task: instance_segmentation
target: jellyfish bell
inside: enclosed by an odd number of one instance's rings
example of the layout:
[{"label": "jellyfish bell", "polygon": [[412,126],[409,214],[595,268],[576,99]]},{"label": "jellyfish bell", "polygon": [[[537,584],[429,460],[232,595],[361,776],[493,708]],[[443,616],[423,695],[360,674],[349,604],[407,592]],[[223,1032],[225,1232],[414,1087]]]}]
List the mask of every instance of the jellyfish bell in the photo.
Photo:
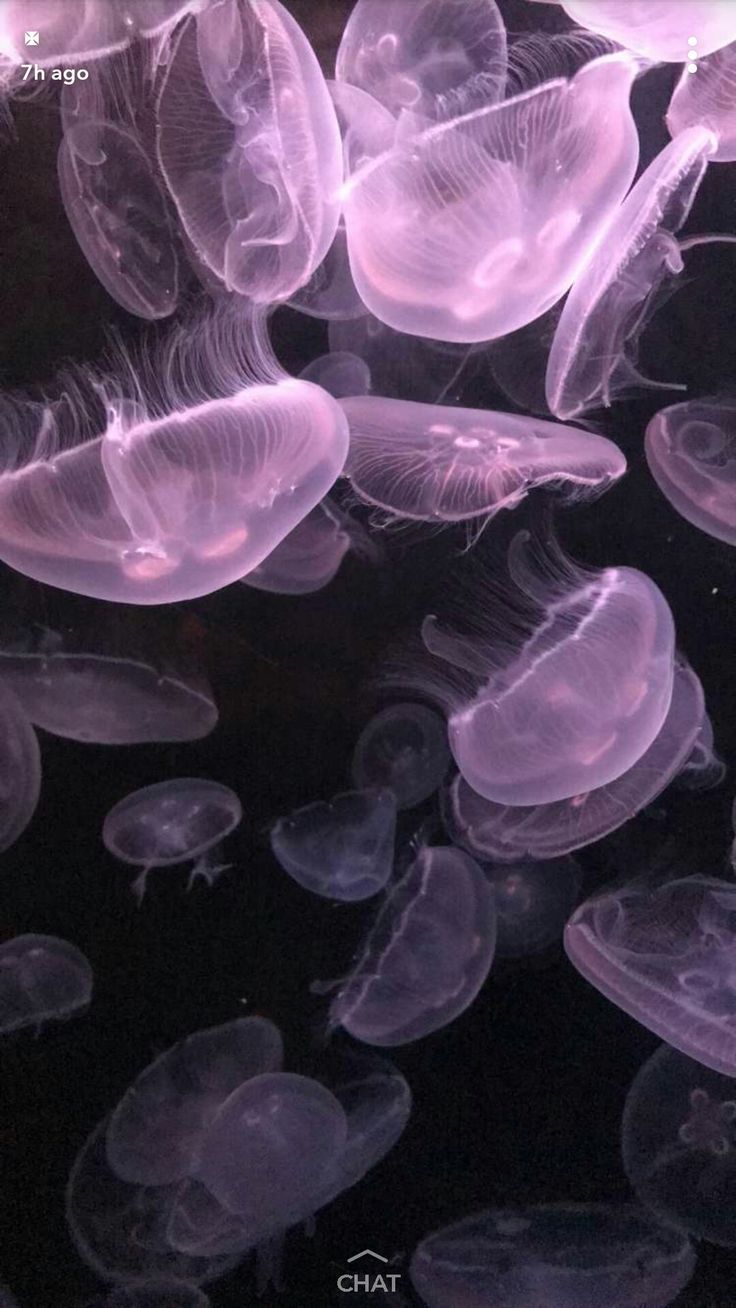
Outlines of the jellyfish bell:
[{"label": "jellyfish bell", "polygon": [[718,787],[725,777],[727,770],[725,764],[716,751],[712,722],[706,712],[691,752],[676,779],[677,785],[683,789],[697,791],[709,790]]},{"label": "jellyfish bell", "polygon": [[[736,39],[736,13],[730,0],[627,0],[623,3],[619,0],[552,0],[561,5],[566,13],[583,27],[605,36],[655,62],[683,62],[688,48],[688,38],[695,33],[699,55],[708,55]],[[549,3],[550,0],[534,0],[538,3]]]},{"label": "jellyfish bell", "polygon": [[663,409],[650,420],[645,434],[645,453],[650,470],[657,484],[670,503],[685,519],[711,536],[732,545],[736,544],[736,399],[714,397],[686,401]]},{"label": "jellyfish bell", "polygon": [[434,711],[419,703],[399,703],[388,706],[373,717],[364,729],[356,744],[352,764],[352,773],[355,784],[361,786],[385,786],[393,793],[399,808],[412,808],[429,798],[439,787],[447,771],[450,758],[446,728],[442,720]]},{"label": "jellyfish bell", "polygon": [[55,936],[24,934],[0,944],[0,1033],[8,1033],[28,1027],[40,1028],[47,1020],[63,1021],[87,1007],[91,1001],[93,982],[92,970],[86,957],[76,946]]},{"label": "jellyfish bell", "polygon": [[672,96],[665,119],[671,135],[675,137],[692,126],[701,125],[711,130],[717,138],[717,146],[712,156],[712,162],[732,162],[736,160],[736,31],[732,43],[704,58],[697,57],[697,76],[691,76],[691,66],[686,66]]},{"label": "jellyfish bell", "polygon": [[363,359],[349,351],[335,351],[320,356],[309,363],[300,373],[301,378],[319,385],[337,399],[350,396],[368,395],[371,388],[370,370]]},{"label": "jellyfish bell", "polygon": [[36,734],[20,702],[10,689],[0,683],[0,776],[2,783],[0,790],[0,853],[15,842],[31,821],[39,800],[41,785],[41,758]]},{"label": "jellyfish bell", "polygon": [[28,43],[24,39],[27,30],[36,30],[41,34],[39,42],[31,51],[34,63],[43,68],[59,65],[80,65],[103,58],[126,48],[137,35],[145,37],[163,34],[185,14],[199,7],[201,0],[125,0],[113,6],[105,0],[4,0],[0,15],[0,64],[15,72],[29,57]]},{"label": "jellyfish bell", "polygon": [[574,859],[568,856],[556,860],[516,862],[512,864],[485,865],[483,869],[493,889],[497,912],[497,934],[496,957],[506,959],[517,959],[541,953],[557,941],[561,941],[564,927],[577,900],[582,882],[581,869]]},{"label": "jellyfish bell", "polygon": [[370,897],[385,887],[392,872],[396,821],[396,799],[390,789],[354,790],[337,795],[329,802],[315,802],[277,821],[271,834],[271,847],[278,862],[290,876],[306,889],[325,898],[353,902]]},{"label": "jellyfish bell", "polygon": [[[430,341],[392,329],[367,312],[360,318],[348,321],[330,321],[328,332],[331,352],[350,352],[362,360],[370,375],[370,392],[375,396],[441,404],[463,375],[468,364],[470,353],[469,349],[438,341]],[[368,394],[362,387],[352,395]]]},{"label": "jellyfish bell", "polygon": [[289,307],[307,316],[330,322],[350,321],[365,315],[367,311],[355,288],[350,270],[344,226],[339,226],[336,232],[331,245],[321,262],[304,285],[296,289],[288,301]]}]

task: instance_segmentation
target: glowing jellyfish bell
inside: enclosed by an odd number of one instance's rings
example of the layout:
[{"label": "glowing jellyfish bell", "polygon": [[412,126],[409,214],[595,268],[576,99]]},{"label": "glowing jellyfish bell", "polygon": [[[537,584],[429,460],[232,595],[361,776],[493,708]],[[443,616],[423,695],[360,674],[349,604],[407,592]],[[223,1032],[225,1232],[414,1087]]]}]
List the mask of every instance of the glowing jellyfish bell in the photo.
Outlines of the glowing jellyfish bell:
[{"label": "glowing jellyfish bell", "polygon": [[92,969],[84,954],[70,942],[54,936],[26,934],[14,938],[0,945],[0,1033],[7,1033],[27,1027],[39,1027],[49,1020],[62,1021],[88,1006],[91,1000],[93,983]]},{"label": "glowing jellyfish bell", "polygon": [[274,855],[286,872],[303,887],[325,898],[351,902],[368,898],[384,888],[392,872],[396,821],[396,798],[390,789],[367,789],[339,794],[329,802],[313,803],[277,821],[271,833],[271,844]]},{"label": "glowing jellyfish bell", "polygon": [[166,603],[205,594],[239,579],[258,566],[325,495],[342,469],[348,444],[347,421],[335,400],[317,386],[285,377],[274,363],[258,320],[239,317],[227,309],[171,333],[160,357],[144,363],[139,377],[131,360],[122,360],[119,377],[91,377],[91,419],[79,385],[67,386],[63,400],[45,406],[7,397],[0,402],[0,428],[6,452],[0,479],[0,559],[35,579],[89,596],[139,604]]},{"label": "glowing jellyfish bell", "polygon": [[736,544],[736,400],[714,397],[692,400],[663,409],[651,419],[646,430],[645,447],[647,462],[657,484],[670,503],[687,521],[716,538],[732,545]]},{"label": "glowing jellyfish bell", "polygon": [[352,760],[352,775],[356,784],[362,786],[385,786],[393,793],[399,808],[412,808],[430,797],[439,787],[447,771],[450,757],[445,724],[435,712],[420,703],[397,703],[383,709],[367,724],[357,742]]},{"label": "glowing jellyfish bell", "polygon": [[607,37],[653,61],[684,62],[689,47],[687,38],[696,34],[698,53],[705,56],[736,39],[736,12],[730,0],[614,0],[535,0],[540,3],[558,2],[568,15],[583,27]]},{"label": "glowing jellyfish bell", "polygon": [[[701,125],[711,130],[717,138],[717,146],[712,156],[712,162],[731,162],[736,160],[736,32],[733,42],[703,59],[698,55],[695,65],[696,76],[691,72],[692,64],[686,66],[671,99],[666,118],[670,134],[674,137],[692,126]],[[699,49],[699,44],[688,52],[694,57]]]},{"label": "glowing jellyfish bell", "polygon": [[588,260],[604,226],[628,190],[638,159],[638,138],[629,106],[629,91],[638,67],[632,56],[620,53],[589,62],[572,80],[557,79],[497,105],[476,109],[398,141],[349,177],[342,190],[351,269],[357,289],[370,311],[390,326],[414,335],[470,343],[499,337],[539,317],[563,295]]}]

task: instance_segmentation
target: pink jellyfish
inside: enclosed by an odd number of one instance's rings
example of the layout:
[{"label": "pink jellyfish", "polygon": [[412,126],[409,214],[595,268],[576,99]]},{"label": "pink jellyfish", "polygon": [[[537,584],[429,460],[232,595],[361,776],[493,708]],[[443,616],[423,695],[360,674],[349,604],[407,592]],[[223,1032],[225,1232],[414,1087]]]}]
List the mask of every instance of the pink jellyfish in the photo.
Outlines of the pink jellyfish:
[{"label": "pink jellyfish", "polygon": [[701,125],[711,130],[717,138],[717,146],[712,156],[712,162],[731,162],[736,160],[736,38],[733,43],[722,48],[704,59],[698,58],[696,66],[697,76],[692,76],[693,64],[687,65],[671,99],[666,118],[670,134],[675,137],[691,126]]},{"label": "pink jellyfish", "polygon": [[736,39],[736,9],[731,0],[535,0],[544,3],[559,3],[568,15],[582,26],[607,37],[653,61],[684,62],[689,48],[688,37],[696,35],[698,54],[707,55]]},{"label": "pink jellyfish", "polygon": [[[147,36],[161,35],[185,14],[199,5],[200,0],[119,0],[113,5],[106,0],[4,0],[0,13],[0,80],[5,80],[29,60],[43,69],[51,69],[56,65],[80,65],[126,48],[136,35]],[[27,31],[40,33],[38,44],[25,41]]]},{"label": "pink jellyfish", "polygon": [[672,505],[686,520],[715,538],[736,545],[736,402],[728,399],[706,398],[671,406],[657,413],[648,425],[645,440],[645,451],[650,470],[660,489]]}]

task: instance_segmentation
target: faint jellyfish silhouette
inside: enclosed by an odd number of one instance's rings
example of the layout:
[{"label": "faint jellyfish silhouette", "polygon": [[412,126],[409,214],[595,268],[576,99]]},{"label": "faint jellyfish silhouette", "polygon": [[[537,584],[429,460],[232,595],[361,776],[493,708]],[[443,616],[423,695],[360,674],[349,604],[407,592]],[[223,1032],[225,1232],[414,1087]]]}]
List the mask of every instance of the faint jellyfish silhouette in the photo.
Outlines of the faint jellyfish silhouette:
[{"label": "faint jellyfish silhouette", "polygon": [[671,135],[675,137],[692,126],[701,125],[711,130],[717,136],[717,146],[711,162],[731,162],[736,160],[736,30],[733,43],[722,48],[705,58],[697,57],[697,76],[690,75],[690,69],[686,66],[674,92],[666,116],[666,121]]},{"label": "faint jellyfish silhouette", "polygon": [[271,846],[275,857],[283,869],[304,888],[325,898],[350,902],[368,898],[384,888],[392,872],[397,806],[395,796],[389,789],[366,789],[338,794],[330,801],[313,803],[277,821],[271,833]]},{"label": "faint jellyfish silhouette", "polygon": [[582,882],[581,868],[573,858],[565,858],[541,862],[529,861],[503,865],[485,865],[483,869],[495,893],[497,920],[496,957],[516,959],[540,953],[557,941],[561,941],[564,927],[577,900]]},{"label": "faint jellyfish silhouette", "polygon": [[736,1247],[736,1205],[733,1198],[734,1162],[736,1158],[736,1081],[707,1068],[667,1045],[662,1045],[640,1068],[628,1092],[622,1122],[622,1151],[625,1173],[640,1200],[666,1222],[695,1236],[726,1247]]},{"label": "faint jellyfish silhouette", "polygon": [[0,944],[0,1033],[5,1034],[31,1026],[39,1029],[47,1021],[63,1021],[91,1004],[93,976],[89,962],[81,951],[68,941],[50,935],[24,934]]},{"label": "faint jellyfish silhouette", "polygon": [[654,61],[683,62],[688,46],[688,37],[696,32],[699,56],[705,56],[736,39],[736,13],[729,0],[665,0],[582,0],[535,0],[539,3],[559,3],[568,15],[581,26],[608,37],[621,45]]},{"label": "faint jellyfish silhouette", "polygon": [[123,1096],[107,1122],[106,1139],[107,1160],[114,1173],[128,1183],[150,1186],[167,1185],[182,1180],[195,1171],[201,1142],[212,1118],[228,1096],[253,1075],[280,1070],[283,1062],[283,1044],[277,1027],[266,1019],[255,1015],[196,1032],[175,1044],[141,1072]]},{"label": "faint jellyfish silhouette", "polygon": [[511,1308],[584,1308],[666,1308],[689,1281],[697,1258],[688,1236],[661,1224],[636,1204],[592,1204],[558,1203],[517,1208],[491,1209],[469,1216],[425,1238],[414,1252],[410,1268],[412,1285],[428,1308]]},{"label": "faint jellyfish silhouette", "polygon": [[318,62],[301,29],[279,0],[229,0],[203,9],[182,29],[164,75],[157,105],[159,162],[183,225],[198,254],[227,287],[261,305],[288,298],[310,279],[330,248],[337,229],[342,163],[341,141],[336,115]]},{"label": "faint jellyfish silhouette", "polygon": [[36,810],[41,788],[41,758],[36,734],[17,697],[7,687],[0,685],[0,852],[10,847],[18,838],[30,822]]},{"label": "faint jellyfish silhouette", "polygon": [[413,808],[427,799],[438,790],[447,771],[450,755],[445,724],[436,713],[420,703],[397,703],[383,709],[372,718],[361,734],[355,747],[352,763],[352,777],[357,787],[385,787],[394,794],[397,807],[401,809]]},{"label": "faint jellyfish silhouette", "polygon": [[[18,70],[31,53],[35,64],[42,67],[84,64],[90,60],[100,59],[127,47],[136,36],[162,35],[196,4],[198,0],[123,0],[113,6],[102,0],[5,0],[0,11],[0,80],[6,80]],[[42,38],[30,52],[24,40],[25,32],[30,29],[40,31]]]},{"label": "faint jellyfish silhouette", "polygon": [[684,789],[699,791],[718,787],[724,779],[727,770],[725,765],[715,750],[713,727],[709,717],[706,713],[691,753],[676,779],[678,786]]},{"label": "faint jellyfish silhouette", "polygon": [[346,554],[351,550],[364,561],[375,563],[380,557],[380,551],[364,528],[354,519],[340,510],[334,502],[326,498],[302,520],[262,563],[241,580],[247,587],[279,594],[311,594],[326,587],[336,575]]},{"label": "faint jellyfish silhouette", "polygon": [[443,819],[450,838],[481,860],[514,862],[526,858],[541,860],[559,857],[603,838],[627,822],[653,800],[676,777],[688,766],[703,726],[705,709],[702,687],[694,671],[680,660],[676,661],[672,700],[664,723],[653,743],[635,764],[614,781],[595,790],[552,803],[532,806],[509,806],[494,803],[475,793],[459,773],[442,795]]},{"label": "faint jellyfish silhouette", "polygon": [[645,453],[650,470],[662,493],[681,516],[710,535],[732,545],[736,544],[736,401],[714,397],[688,401],[668,407],[655,414],[648,424],[645,439]]},{"label": "faint jellyfish silhouette", "polygon": [[210,1308],[210,1299],[193,1284],[177,1280],[162,1280],[156,1279],[143,1282],[137,1285],[120,1287],[112,1291],[105,1300],[104,1308]]},{"label": "faint jellyfish silhouette", "polygon": [[513,509],[535,487],[549,485],[573,500],[600,493],[626,472],[626,460],[618,447],[605,438],[544,420],[499,412],[424,404],[367,394],[340,400],[350,428],[350,445],[345,471],[358,497],[395,517],[442,522],[462,521],[481,516],[489,520],[502,509]]},{"label": "faint jellyfish silhouette", "polygon": [[565,949],[576,970],[611,1001],[677,1049],[714,1070],[736,1076],[736,968],[733,961],[736,943],[736,887],[732,882],[699,875],[654,885],[646,879],[608,888],[585,901],[572,916],[565,931]]},{"label": "faint jellyfish silhouette", "polygon": [[364,360],[348,351],[338,351],[322,355],[310,362],[299,374],[300,378],[320,386],[336,399],[351,396],[367,395],[371,388],[370,370]]},{"label": "faint jellyfish silhouette", "polygon": [[108,813],[103,823],[102,838],[108,851],[123,862],[141,866],[143,870],[131,887],[140,901],[145,893],[147,877],[151,869],[189,862],[195,863],[189,882],[200,876],[211,885],[223,868],[213,864],[216,848],[241,822],[242,809],[239,799],[229,787],[205,778],[176,778],[140,788],[120,800]]},{"label": "faint jellyfish silhouette", "polygon": [[357,292],[351,275],[347,249],[347,239],[343,226],[337,228],[333,241],[322,262],[304,285],[296,289],[288,301],[289,307],[309,316],[328,321],[347,321],[364,316],[367,311]]},{"label": "faint jellyfish silhouette", "polygon": [[265,322],[224,305],[192,326],[178,325],[163,343],[160,356],[135,362],[121,355],[119,376],[72,378],[59,402],[44,405],[4,396],[0,402],[0,430],[6,445],[0,481],[0,559],[35,579],[87,595],[131,603],[158,604],[206,594],[242,577],[258,565],[325,495],[341,471],[347,449],[347,423],[337,403],[320,388],[285,376],[275,363],[265,333]]},{"label": "faint jellyfish silhouette", "polygon": [[420,336],[472,343],[501,336],[540,316],[562,296],[585,265],[605,225],[630,186],[638,160],[638,140],[628,101],[637,61],[622,52],[590,62],[571,80],[557,79],[497,105],[475,110],[416,134],[408,134],[347,179],[342,193],[352,275],[367,308],[389,326]]},{"label": "faint jellyfish silhouette", "polygon": [[494,956],[496,933],[496,913],[493,893],[479,866],[462,850],[439,846],[422,848],[402,879],[390,890],[376,918],[353,971],[342,981],[330,1007],[330,1023],[348,1031],[354,1038],[375,1046],[391,1046],[409,1043],[449,1024],[472,1003],[488,975]]},{"label": "faint jellyfish silhouette", "polygon": [[651,313],[653,297],[665,278],[679,275],[684,268],[682,253],[692,246],[724,238],[704,236],[678,242],[675,236],[687,218],[717,141],[712,131],[698,125],[683,132],[657,155],[619,208],[603,239],[573,286],[560,316],[548,359],[545,386],[549,410],[564,420],[601,405],[609,406],[619,393],[634,384],[663,389],[682,389],[675,385],[648,381],[636,369],[636,341]]},{"label": "faint jellyfish silhouette", "polygon": [[394,330],[366,312],[362,318],[349,321],[330,322],[328,329],[330,349],[335,352],[350,352],[363,360],[370,374],[372,393],[377,396],[439,404],[450,394],[466,371],[471,353],[468,348],[438,341],[429,341]]}]

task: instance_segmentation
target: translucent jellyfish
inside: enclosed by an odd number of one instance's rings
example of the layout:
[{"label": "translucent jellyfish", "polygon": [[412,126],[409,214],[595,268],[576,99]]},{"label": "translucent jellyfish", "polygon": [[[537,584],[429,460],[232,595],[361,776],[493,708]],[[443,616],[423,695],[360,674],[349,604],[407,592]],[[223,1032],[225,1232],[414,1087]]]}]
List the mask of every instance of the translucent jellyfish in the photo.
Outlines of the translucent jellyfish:
[{"label": "translucent jellyfish", "polygon": [[736,1248],[736,1205],[733,1182],[736,1153],[736,1081],[706,1068],[664,1044],[640,1068],[628,1092],[622,1122],[622,1148],[624,1169],[639,1199],[667,1223],[719,1245]]},{"label": "translucent jellyfish", "polygon": [[89,962],[79,949],[68,941],[49,935],[24,934],[0,944],[0,1032],[4,1034],[30,1026],[38,1028],[49,1020],[63,1021],[88,1006],[92,997],[93,977]]},{"label": "translucent jellyfish", "polygon": [[254,1075],[281,1070],[284,1049],[278,1028],[266,1019],[255,1016],[237,1020],[194,1033],[174,1045],[140,1073],[108,1119],[106,1134],[107,1161],[117,1176],[129,1183],[149,1186],[170,1185],[195,1172],[202,1139],[216,1112],[232,1092]]},{"label": "translucent jellyfish", "polygon": [[652,418],[646,430],[645,449],[648,465],[657,484],[670,503],[687,521],[716,538],[732,545],[736,544],[736,400],[705,398],[685,402],[663,409]]},{"label": "translucent jellyfish", "polygon": [[368,395],[342,399],[341,405],[350,426],[350,446],[345,470],[358,497],[396,517],[443,522],[492,517],[502,509],[512,509],[535,487],[550,485],[573,499],[599,493],[625,473],[627,463],[620,449],[606,438],[535,418],[491,411],[432,405]]},{"label": "translucent jellyfish", "polygon": [[450,757],[445,724],[436,713],[420,703],[399,703],[390,705],[374,716],[361,733],[355,748],[352,764],[352,776],[356,785],[362,787],[386,787],[394,794],[397,806],[401,809],[416,807],[437,791],[447,771]]},{"label": "translucent jellyfish", "polygon": [[277,821],[271,833],[271,844],[274,855],[284,870],[306,889],[327,899],[357,901],[372,896],[385,887],[392,872],[396,823],[396,799],[389,789],[367,789],[339,794],[330,801],[313,803]]},{"label": "translucent jellyfish", "polygon": [[323,589],[337,574],[341,563],[351,544],[350,537],[342,525],[339,516],[324,502],[310,512],[259,566],[255,568],[243,580],[244,584],[255,589],[280,594],[309,594]]},{"label": "translucent jellyfish", "polygon": [[427,340],[393,330],[366,311],[361,318],[348,321],[330,321],[328,332],[331,352],[349,352],[361,358],[370,374],[372,393],[377,396],[440,404],[451,392],[466,368],[469,355],[468,347]]},{"label": "translucent jellyfish", "polygon": [[179,1281],[155,1279],[133,1286],[120,1287],[112,1291],[105,1300],[104,1308],[210,1308],[210,1299],[200,1290],[190,1283]]},{"label": "translucent jellyfish", "polygon": [[262,305],[287,298],[308,281],[329,250],[337,229],[343,152],[337,118],[316,57],[297,23],[277,0],[226,0],[203,8],[183,30],[165,72],[157,108],[159,162],[185,230],[200,258],[231,289]]},{"label": "translucent jellyfish", "polygon": [[666,1308],[689,1281],[695,1266],[695,1251],[686,1235],[661,1224],[635,1204],[583,1204],[561,1203],[514,1209],[491,1209],[469,1216],[431,1235],[416,1248],[410,1267],[411,1282],[427,1308],[551,1308],[642,1308]]},{"label": "translucent jellyfish", "polygon": [[502,99],[506,77],[506,33],[496,0],[391,0],[359,0],[351,12],[342,37],[336,61],[336,77],[363,89],[396,116],[406,110],[432,120],[445,118],[453,105],[461,104],[466,111]]},{"label": "translucent jellyfish", "polygon": [[41,783],[41,761],[37,737],[17,697],[0,683],[0,852],[10,847],[19,837],[33,817],[39,799]]},{"label": "translucent jellyfish", "polygon": [[684,62],[689,47],[688,37],[696,34],[698,54],[705,56],[736,39],[736,13],[730,0],[613,0],[537,0],[544,3],[555,2],[561,4],[566,13],[583,27],[601,34],[654,61]]},{"label": "translucent jellyfish", "polygon": [[[58,65],[79,65],[126,48],[136,35],[151,36],[162,33],[196,5],[197,0],[120,0],[113,6],[105,0],[4,0],[0,13],[0,79],[5,79],[31,57],[38,66],[48,68]],[[39,45],[29,50],[23,37],[28,29],[40,31]]]},{"label": "translucent jellyfish", "polygon": [[30,577],[82,594],[130,603],[159,604],[206,594],[242,577],[258,566],[325,495],[341,471],[347,450],[347,422],[336,401],[315,385],[287,378],[275,367],[260,324],[225,308],[193,325],[178,327],[153,357],[142,360],[138,376],[133,360],[121,358],[119,376],[87,378],[88,399],[80,378],[68,383],[62,400],[44,405],[9,397],[0,400],[0,428],[5,450],[0,480],[0,559]]},{"label": "translucent jellyfish", "polygon": [[151,869],[190,861],[196,864],[191,878],[200,875],[210,882],[221,868],[211,866],[207,857],[241,821],[242,809],[239,799],[231,789],[217,782],[202,778],[177,778],[138,789],[114,805],[105,818],[102,833],[103,842],[110,853],[123,862],[143,866],[143,871],[132,887],[140,900],[145,892],[147,876]]},{"label": "translucent jellyfish", "polygon": [[308,364],[300,373],[301,378],[319,385],[335,398],[339,399],[348,396],[359,396],[368,394],[371,387],[370,371],[364,360],[348,351],[338,351],[322,355]]},{"label": "translucent jellyfish", "polygon": [[345,230],[341,225],[336,232],[332,243],[323,260],[306,283],[295,291],[288,302],[289,306],[308,316],[327,321],[347,321],[362,317],[367,311],[356,290],[350,270]]},{"label": "translucent jellyfish", "polygon": [[425,1036],[449,1024],[472,1003],[488,975],[494,955],[496,935],[495,897],[480,868],[468,855],[457,849],[437,846],[422,849],[402,879],[391,889],[375,920],[353,972],[341,984],[330,1008],[330,1021],[369,1045],[388,1046],[404,1044]]},{"label": "translucent jellyfish", "polygon": [[736,30],[733,43],[702,59],[698,53],[697,76],[691,76],[691,65],[686,66],[670,102],[666,118],[670,133],[674,138],[689,127],[701,125],[711,130],[717,138],[717,146],[712,158],[712,162],[731,162],[736,160]]},{"label": "translucent jellyfish", "polygon": [[716,751],[712,723],[706,713],[692,751],[677,777],[677,784],[684,789],[700,791],[715,788],[720,785],[726,774],[726,767]]},{"label": "translucent jellyfish", "polygon": [[588,260],[605,224],[627,192],[638,161],[638,139],[628,101],[637,62],[621,52],[590,62],[571,80],[558,79],[496,105],[474,109],[417,134],[399,136],[393,146],[349,177],[342,190],[351,269],[356,286],[368,309],[388,325],[416,335],[471,343],[501,336],[540,316],[564,294]]},{"label": "translucent jellyfish", "polygon": [[573,858],[539,862],[531,861],[500,865],[485,865],[484,870],[495,894],[497,921],[496,957],[514,959],[539,953],[562,938],[563,930],[577,900],[582,882],[581,868]]},{"label": "translucent jellyfish", "polygon": [[631,768],[614,781],[598,789],[562,801],[534,806],[507,806],[494,803],[476,794],[459,773],[443,796],[443,817],[450,837],[480,859],[514,862],[526,858],[541,860],[556,858],[601,839],[623,825],[651,802],[690,763],[703,724],[704,704],[702,687],[695,673],[682,662],[676,664],[672,701],[665,721],[653,744]]},{"label": "translucent jellyfish", "polygon": [[717,139],[706,127],[696,126],[683,132],[659,153],[634,186],[610,224],[605,237],[574,284],[561,313],[548,359],[545,386],[550,411],[565,420],[592,408],[610,404],[619,392],[634,384],[657,385],[642,377],[635,366],[636,340],[649,315],[654,294],[666,278],[679,275],[684,268],[682,253],[691,246],[714,238],[704,237],[678,243],[674,235],[686,221],[709,161],[716,149]]},{"label": "translucent jellyfish", "polygon": [[653,885],[642,879],[623,886],[613,886],[585,901],[574,913],[565,931],[565,949],[572,963],[587,980],[631,1016],[684,1053],[716,1071],[736,1076],[736,887],[733,883],[699,875]]}]

